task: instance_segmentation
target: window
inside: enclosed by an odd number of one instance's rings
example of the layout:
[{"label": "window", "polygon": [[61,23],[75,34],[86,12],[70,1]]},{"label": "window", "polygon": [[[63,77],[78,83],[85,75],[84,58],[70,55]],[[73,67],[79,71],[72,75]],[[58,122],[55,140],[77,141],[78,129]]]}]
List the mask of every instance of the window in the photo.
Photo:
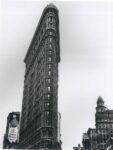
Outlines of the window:
[{"label": "window", "polygon": [[49,111],[45,112],[48,114],[46,115],[49,115]]},{"label": "window", "polygon": [[49,44],[49,48],[52,48],[52,44]]},{"label": "window", "polygon": [[50,86],[49,87],[48,85],[47,90],[50,91]]},{"label": "window", "polygon": [[46,83],[50,84],[51,83],[51,79],[49,77],[47,80],[46,78]]},{"label": "window", "polygon": [[51,76],[51,71],[50,72],[49,70],[48,75]]},{"label": "window", "polygon": [[50,58],[49,56],[48,61],[51,62],[52,58],[51,60],[51,56]]},{"label": "window", "polygon": [[52,34],[52,32],[48,32],[50,33],[51,36]]},{"label": "window", "polygon": [[46,124],[49,125],[49,121],[47,120],[46,119]]},{"label": "window", "polygon": [[50,99],[50,94],[47,94],[47,98]]},{"label": "window", "polygon": [[50,84],[51,83],[51,79],[48,79],[48,83]]},{"label": "window", "polygon": [[52,16],[50,16],[50,20],[52,23]]},{"label": "window", "polygon": [[46,109],[50,104],[49,102],[46,102],[45,105]]},{"label": "window", "polygon": [[49,104],[51,103],[47,102],[47,106],[51,105]]},{"label": "window", "polygon": [[51,69],[52,65],[50,64],[49,63],[48,68]]},{"label": "window", "polygon": [[50,56],[52,53],[52,51],[50,49],[49,52]]},{"label": "window", "polygon": [[50,16],[48,18],[49,23],[50,22],[52,22],[52,18],[54,17]]},{"label": "window", "polygon": [[52,38],[49,38],[49,41],[52,42]]}]

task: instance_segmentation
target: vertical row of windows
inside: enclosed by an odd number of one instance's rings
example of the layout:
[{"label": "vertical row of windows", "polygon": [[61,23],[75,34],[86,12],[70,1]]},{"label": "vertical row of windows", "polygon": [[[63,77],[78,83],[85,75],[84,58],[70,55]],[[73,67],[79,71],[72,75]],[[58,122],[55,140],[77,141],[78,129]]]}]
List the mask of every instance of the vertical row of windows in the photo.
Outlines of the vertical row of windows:
[{"label": "vertical row of windows", "polygon": [[55,18],[53,16],[49,16],[48,19],[47,23],[48,21],[48,26],[47,24],[48,28],[51,28],[55,30],[56,22]]},{"label": "vertical row of windows", "polygon": [[53,40],[50,36],[47,40],[48,41],[47,44],[47,73],[48,71],[47,75],[48,73],[46,81],[47,88],[47,92],[45,106],[44,106],[46,110],[45,115],[45,124],[47,125],[51,125],[52,121],[52,117],[50,111],[49,112],[50,108],[50,103],[52,108],[52,97],[50,92],[52,91],[52,73],[53,69],[52,71],[53,62],[52,64],[53,58],[52,59],[53,55]]},{"label": "vertical row of windows", "polygon": [[47,91],[50,92],[51,90],[51,84],[49,83],[51,83],[52,69],[52,38],[50,37],[49,36],[48,41],[49,48],[47,52],[48,54],[47,53],[48,59],[48,64],[47,62],[48,66],[48,76],[47,83],[48,87],[47,85]]},{"label": "vertical row of windows", "polygon": [[51,79],[52,75],[52,39],[50,36],[47,40],[47,75],[48,73],[46,80],[47,90],[46,101],[44,105],[45,109],[46,109],[45,114],[45,123],[46,125],[50,125],[52,120],[52,118],[50,112],[49,113],[51,101],[52,100],[51,97],[52,99],[50,91],[51,93],[52,90],[52,85],[51,87],[52,81],[52,77]]}]

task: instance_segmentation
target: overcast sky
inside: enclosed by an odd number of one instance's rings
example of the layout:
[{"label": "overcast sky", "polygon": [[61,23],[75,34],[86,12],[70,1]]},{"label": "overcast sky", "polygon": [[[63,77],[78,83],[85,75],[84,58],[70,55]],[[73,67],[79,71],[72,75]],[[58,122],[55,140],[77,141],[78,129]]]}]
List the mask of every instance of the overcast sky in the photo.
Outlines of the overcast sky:
[{"label": "overcast sky", "polygon": [[[61,57],[61,61],[59,65],[59,92],[58,96],[59,106],[59,110],[62,116],[61,122],[62,146],[64,150],[72,150],[73,146],[77,146],[82,140],[82,136],[83,132],[86,132],[89,127],[95,128],[95,110],[97,98],[101,95],[105,101],[105,104],[108,108],[113,109],[113,2],[62,2],[53,2],[59,10],[60,28],[60,37]],[[3,135],[6,129],[6,119],[9,112],[16,111],[21,111],[23,92],[24,70],[25,70],[23,61],[28,48],[37,25],[41,15],[44,8],[49,2],[45,1],[42,2],[34,0],[1,0],[1,7],[0,12],[1,16],[0,33],[1,38],[0,49],[0,120],[0,146],[2,149]]]}]

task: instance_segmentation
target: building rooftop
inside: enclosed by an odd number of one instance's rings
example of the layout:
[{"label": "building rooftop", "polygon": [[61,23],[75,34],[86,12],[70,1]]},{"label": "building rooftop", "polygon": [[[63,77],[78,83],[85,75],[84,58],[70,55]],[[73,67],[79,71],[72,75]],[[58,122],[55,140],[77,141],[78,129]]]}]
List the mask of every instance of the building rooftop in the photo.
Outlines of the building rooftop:
[{"label": "building rooftop", "polygon": [[45,14],[48,10],[52,8],[53,9],[57,11],[58,13],[58,10],[56,6],[52,3],[51,3],[47,5],[44,9],[38,24],[37,26],[34,34],[30,44],[28,50],[24,59],[24,62],[26,62],[26,60],[29,54],[31,48],[34,40],[36,36],[36,34],[37,34],[39,29],[41,25],[41,23],[43,19]]},{"label": "building rooftop", "polygon": [[99,95],[97,102],[97,103],[102,102],[104,103],[104,101],[102,97],[100,96]]},{"label": "building rooftop", "polygon": [[50,8],[58,9],[57,8],[53,3],[51,3],[49,4],[45,7],[45,9]]}]

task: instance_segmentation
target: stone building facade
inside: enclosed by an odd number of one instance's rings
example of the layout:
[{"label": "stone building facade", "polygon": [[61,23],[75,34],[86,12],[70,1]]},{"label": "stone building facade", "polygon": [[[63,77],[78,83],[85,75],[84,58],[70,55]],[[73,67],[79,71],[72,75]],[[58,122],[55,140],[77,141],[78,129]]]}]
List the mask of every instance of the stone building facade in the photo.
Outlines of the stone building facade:
[{"label": "stone building facade", "polygon": [[103,150],[105,150],[107,147],[106,142],[107,144],[107,140],[111,137],[113,137],[113,110],[109,110],[108,108],[104,106],[104,102],[102,98],[100,97],[99,96],[97,103],[95,118],[96,123],[97,135],[98,135],[97,140],[98,138],[97,143],[97,145],[98,149]]},{"label": "stone building facade", "polygon": [[104,102],[102,98],[103,97],[99,97],[97,101],[97,104],[95,116],[95,124],[96,128],[95,129],[93,128],[89,128],[87,132],[83,134],[83,138],[82,140],[83,146],[83,150],[107,150],[111,149],[112,150],[113,146],[113,141],[112,143],[113,135],[113,110],[111,110],[106,107],[105,108]]},{"label": "stone building facade", "polygon": [[61,145],[60,141],[58,141],[58,109],[58,64],[60,61],[60,55],[59,32],[59,22],[58,9],[52,3],[45,8],[43,12],[30,45],[27,53],[24,60],[26,66],[24,84],[23,100],[22,107],[21,117],[20,130],[20,144],[23,145],[23,148],[32,149],[42,149],[44,150],[49,149],[58,150],[56,149],[61,149]]}]

